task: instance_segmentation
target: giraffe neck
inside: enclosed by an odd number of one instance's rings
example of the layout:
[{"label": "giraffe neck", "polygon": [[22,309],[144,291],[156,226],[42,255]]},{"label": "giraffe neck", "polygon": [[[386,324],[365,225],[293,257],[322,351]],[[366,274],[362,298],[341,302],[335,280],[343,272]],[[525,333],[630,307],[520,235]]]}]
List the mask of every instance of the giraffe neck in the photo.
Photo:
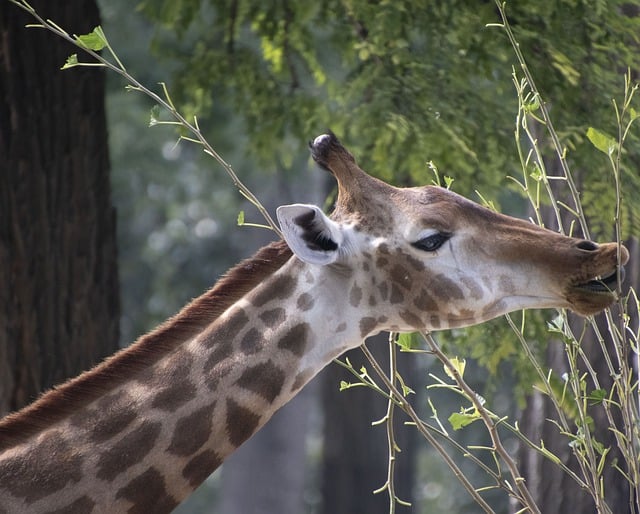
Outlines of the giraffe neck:
[{"label": "giraffe neck", "polygon": [[[140,355],[153,350],[144,339],[109,362],[52,392],[42,398],[35,406],[0,423],[0,437],[13,442],[0,453],[0,512],[47,512],[66,508],[93,511],[167,512],[174,508],[235,450],[333,358],[360,341],[360,328],[355,315],[349,317],[349,301],[331,297],[331,285],[314,275],[313,270],[285,252],[286,262],[262,277],[259,284],[250,283],[225,300],[225,311],[206,321],[197,300],[158,332],[164,350],[145,359]],[[243,265],[247,273],[256,263],[255,259]],[[179,333],[183,338],[167,342]],[[106,388],[111,376],[114,385]]]}]

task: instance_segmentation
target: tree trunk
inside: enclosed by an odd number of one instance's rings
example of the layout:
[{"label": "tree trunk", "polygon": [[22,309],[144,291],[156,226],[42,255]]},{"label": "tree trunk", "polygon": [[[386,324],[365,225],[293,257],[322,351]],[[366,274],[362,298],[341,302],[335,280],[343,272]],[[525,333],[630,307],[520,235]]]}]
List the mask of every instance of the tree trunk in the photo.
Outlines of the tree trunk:
[{"label": "tree trunk", "polygon": [[[322,396],[324,415],[324,442],[322,472],[322,514],[384,513],[388,511],[389,500],[386,491],[375,495],[372,493],[386,482],[388,458],[386,424],[371,426],[372,422],[380,420],[386,413],[387,401],[370,389],[359,387],[340,392],[339,385],[341,380],[353,383],[354,377],[338,365],[330,365],[322,374]],[[396,409],[395,439],[402,452],[397,455],[394,483],[397,497],[411,503],[414,483],[418,439],[415,428],[403,424],[406,416]],[[384,333],[368,340],[368,347],[386,371],[388,367],[388,334]],[[399,372],[410,384],[415,373],[416,356],[399,354],[398,365]],[[356,370],[364,365],[373,377],[375,373],[358,348],[346,354]],[[396,512],[412,512],[409,508],[397,506]]]},{"label": "tree trunk", "polygon": [[[109,164],[104,102],[104,73],[94,68],[59,71],[67,57],[78,50],[43,29],[27,29],[24,25],[35,22],[19,9],[5,1],[0,14],[0,415],[19,408],[31,401],[43,390],[76,374],[117,349],[119,308],[115,232],[115,213],[110,201]],[[89,32],[100,23],[96,2],[83,0],[32,1],[34,8],[72,33],[81,34]]]}]

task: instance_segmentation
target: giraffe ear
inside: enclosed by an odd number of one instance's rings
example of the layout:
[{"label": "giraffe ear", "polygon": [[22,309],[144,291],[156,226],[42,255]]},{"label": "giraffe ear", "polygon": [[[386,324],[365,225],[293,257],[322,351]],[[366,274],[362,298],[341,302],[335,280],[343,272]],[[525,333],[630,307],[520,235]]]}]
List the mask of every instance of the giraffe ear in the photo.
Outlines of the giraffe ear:
[{"label": "giraffe ear", "polygon": [[285,240],[296,256],[305,262],[312,264],[326,265],[335,262],[339,255],[339,248],[344,240],[340,225],[330,219],[315,205],[294,204],[279,207],[276,212]]}]

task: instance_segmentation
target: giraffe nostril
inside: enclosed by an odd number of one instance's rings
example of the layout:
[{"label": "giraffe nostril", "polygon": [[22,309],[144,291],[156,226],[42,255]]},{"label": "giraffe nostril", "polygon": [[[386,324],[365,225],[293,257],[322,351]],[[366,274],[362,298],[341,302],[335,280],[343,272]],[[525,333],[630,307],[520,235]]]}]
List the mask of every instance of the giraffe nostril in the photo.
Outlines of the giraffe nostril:
[{"label": "giraffe nostril", "polygon": [[576,246],[579,249],[587,251],[594,251],[598,249],[598,245],[592,241],[584,240],[577,243]]}]

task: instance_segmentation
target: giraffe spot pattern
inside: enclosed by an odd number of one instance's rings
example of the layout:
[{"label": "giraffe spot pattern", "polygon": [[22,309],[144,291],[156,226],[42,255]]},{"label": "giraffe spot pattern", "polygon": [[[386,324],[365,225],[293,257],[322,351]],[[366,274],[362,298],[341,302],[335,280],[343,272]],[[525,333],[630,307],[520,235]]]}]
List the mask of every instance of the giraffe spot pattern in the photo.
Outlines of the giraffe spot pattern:
[{"label": "giraffe spot pattern", "polygon": [[350,293],[350,304],[354,307],[358,307],[361,301],[363,295],[362,288],[356,285],[354,285],[351,290]]},{"label": "giraffe spot pattern", "polygon": [[303,293],[298,297],[297,301],[297,305],[298,309],[302,311],[306,311],[310,310],[313,306],[315,302],[312,296],[308,293]]},{"label": "giraffe spot pattern", "polygon": [[414,328],[419,329],[423,328],[423,323],[420,317],[417,315],[408,311],[400,311],[400,316],[410,327]]},{"label": "giraffe spot pattern", "polygon": [[297,391],[305,385],[310,378],[313,372],[311,369],[305,369],[297,374],[291,387],[291,392],[293,393]]},{"label": "giraffe spot pattern", "polygon": [[214,450],[206,450],[191,458],[182,471],[182,475],[193,488],[198,486],[216,469],[222,464],[223,460]]},{"label": "giraffe spot pattern", "polygon": [[285,321],[286,315],[285,310],[279,307],[273,309],[267,310],[261,313],[259,317],[267,327],[273,327],[279,325]]},{"label": "giraffe spot pattern", "polygon": [[168,451],[174,455],[188,456],[193,454],[199,450],[208,440],[212,432],[212,418],[216,402],[209,404],[181,418],[177,422]]},{"label": "giraffe spot pattern", "polygon": [[186,378],[183,378],[176,382],[156,393],[151,403],[152,407],[169,412],[174,412],[180,407],[195,397],[197,389],[193,382]]},{"label": "giraffe spot pattern", "polygon": [[282,275],[273,280],[272,284],[268,287],[262,289],[251,295],[249,299],[252,304],[256,307],[260,307],[264,305],[268,302],[274,299],[285,299],[291,295],[297,283],[297,279],[293,277],[285,275]]},{"label": "giraffe spot pattern", "polygon": [[460,280],[463,284],[469,291],[470,296],[475,300],[480,300],[484,296],[482,288],[476,281],[468,277],[464,277]]},{"label": "giraffe spot pattern", "polygon": [[335,332],[335,333],[339,333],[345,331],[347,327],[347,326],[346,322],[342,322],[336,327]]},{"label": "giraffe spot pattern", "polygon": [[414,299],[414,304],[420,311],[425,312],[430,312],[437,311],[438,307],[437,303],[429,293],[426,289],[422,289],[418,295]]},{"label": "giraffe spot pattern", "polygon": [[[221,380],[233,369],[234,363],[233,359],[226,359],[218,363],[217,360],[215,365],[205,367],[205,382],[210,391],[213,391],[217,389]],[[210,364],[211,357],[207,363]]]},{"label": "giraffe spot pattern", "polygon": [[116,436],[124,430],[136,419],[137,415],[132,397],[124,391],[120,391],[113,394],[108,395],[98,401],[95,408],[88,409],[87,411],[81,410],[71,418],[70,422],[75,426],[80,427],[84,426],[89,427],[88,435],[93,442],[100,443],[108,440]]},{"label": "giraffe spot pattern", "polygon": [[299,357],[303,355],[306,349],[309,329],[309,325],[306,323],[299,323],[291,328],[277,343],[278,348],[289,350],[295,355]]},{"label": "giraffe spot pattern", "polygon": [[228,398],[226,404],[226,429],[229,441],[233,446],[238,447],[252,435],[256,430],[260,421],[260,415],[240,405],[232,399]]},{"label": "giraffe spot pattern", "polygon": [[371,332],[377,324],[377,320],[372,317],[365,317],[360,320],[359,324],[361,335],[361,337],[365,337],[371,333]]},{"label": "giraffe spot pattern", "polygon": [[400,265],[396,264],[391,268],[390,273],[390,277],[394,284],[398,285],[405,289],[411,289],[411,275],[406,268]]},{"label": "giraffe spot pattern", "polygon": [[235,337],[241,329],[249,323],[249,319],[244,309],[236,307],[229,313],[229,316],[224,323],[224,325],[221,329],[210,332],[204,341],[205,347],[210,348],[218,344],[223,344]]},{"label": "giraffe spot pattern", "polygon": [[197,389],[188,377],[191,371],[194,360],[193,356],[185,351],[178,351],[164,363],[160,363],[156,374],[153,380],[149,385],[158,391],[155,395],[151,403],[152,407],[171,412],[175,411],[182,405],[192,399],[196,393]]},{"label": "giraffe spot pattern", "polygon": [[156,422],[146,421],[126,435],[99,458],[97,466],[97,477],[105,480],[110,481],[144,458],[152,449],[161,431],[161,422]]},{"label": "giraffe spot pattern", "polygon": [[[82,472],[81,468],[83,459],[75,453],[72,447],[58,430],[45,435],[36,445],[30,447],[23,453],[13,458],[5,460],[0,463],[0,476],[11,476],[12,480],[6,482],[5,486],[13,496],[24,499],[27,505],[53,494],[66,487],[70,483],[78,483],[82,478]],[[56,458],[52,459],[53,454]]]},{"label": "giraffe spot pattern", "polygon": [[237,381],[236,384],[261,396],[271,404],[280,393],[284,384],[286,376],[284,371],[278,367],[270,360],[269,361],[252,366],[246,369]]},{"label": "giraffe spot pattern", "polygon": [[116,495],[116,499],[124,499],[129,501],[134,504],[128,511],[129,514],[162,514],[171,512],[179,503],[171,496],[167,493],[166,486],[164,479],[160,472],[153,467],[151,467],[132,480],[118,491]]},{"label": "giraffe spot pattern", "polygon": [[436,297],[447,303],[452,300],[464,300],[465,298],[463,291],[461,289],[454,281],[443,275],[437,275],[430,280],[430,290],[434,292]]},{"label": "giraffe spot pattern", "polygon": [[405,298],[404,294],[400,288],[394,283],[392,283],[391,288],[391,293],[389,298],[389,302],[392,304],[398,304],[404,302],[404,298]]},{"label": "giraffe spot pattern", "polygon": [[255,328],[251,328],[243,337],[240,342],[240,347],[245,355],[251,355],[257,353],[263,349],[265,342],[262,333]]},{"label": "giraffe spot pattern", "polygon": [[91,512],[96,504],[92,499],[87,496],[82,496],[66,506],[55,510],[49,511],[45,514],[72,514],[87,513]]}]

